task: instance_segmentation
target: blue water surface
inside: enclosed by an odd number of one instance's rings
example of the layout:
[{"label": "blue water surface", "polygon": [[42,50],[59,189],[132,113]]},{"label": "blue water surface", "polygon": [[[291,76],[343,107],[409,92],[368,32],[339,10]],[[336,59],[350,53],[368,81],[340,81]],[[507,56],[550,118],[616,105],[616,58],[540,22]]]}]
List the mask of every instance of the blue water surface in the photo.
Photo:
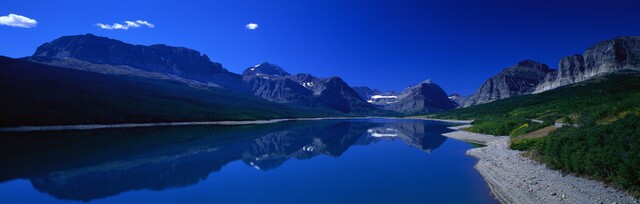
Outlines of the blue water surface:
[{"label": "blue water surface", "polygon": [[4,133],[0,139],[2,146],[2,167],[0,171],[0,203],[281,203],[497,203],[483,179],[473,167],[477,160],[463,154],[474,145],[444,137],[451,123],[415,120],[370,119],[295,121],[266,125],[165,127],[19,133]]}]

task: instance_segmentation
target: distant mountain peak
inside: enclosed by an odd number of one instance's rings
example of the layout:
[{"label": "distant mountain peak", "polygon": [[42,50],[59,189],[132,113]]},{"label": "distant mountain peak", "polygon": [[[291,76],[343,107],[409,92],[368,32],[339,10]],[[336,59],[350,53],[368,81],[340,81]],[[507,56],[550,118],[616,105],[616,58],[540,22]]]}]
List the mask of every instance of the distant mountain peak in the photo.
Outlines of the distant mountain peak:
[{"label": "distant mountain peak", "polygon": [[[258,64],[252,67],[255,68],[262,66],[273,66],[275,65],[268,62],[263,62]],[[275,66],[277,66],[276,64]]]},{"label": "distant mountain peak", "polygon": [[435,112],[452,109],[458,105],[450,100],[442,88],[430,80],[426,80],[418,84],[407,88],[397,96],[397,102],[389,104],[388,109],[408,114],[419,114]]},{"label": "distant mountain peak", "polygon": [[536,61],[530,60],[523,60],[519,62],[518,61],[517,67],[521,67],[534,69],[542,72],[546,73],[550,71],[548,65]]},{"label": "distant mountain peak", "polygon": [[264,62],[248,68],[241,74],[244,76],[255,76],[260,75],[279,76],[290,76],[290,74],[284,70],[284,69],[277,65],[269,63],[270,62]]}]

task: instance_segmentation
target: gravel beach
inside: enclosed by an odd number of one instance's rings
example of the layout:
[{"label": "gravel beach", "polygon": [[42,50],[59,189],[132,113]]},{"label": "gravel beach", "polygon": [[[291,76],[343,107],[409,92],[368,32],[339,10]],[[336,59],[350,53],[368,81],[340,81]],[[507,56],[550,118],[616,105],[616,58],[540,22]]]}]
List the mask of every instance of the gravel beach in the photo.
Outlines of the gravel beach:
[{"label": "gravel beach", "polygon": [[[501,138],[491,135],[490,135],[475,133],[464,131],[454,131],[447,133],[443,134],[443,136],[458,140],[480,144],[486,145],[488,143],[495,140]],[[472,125],[466,124],[464,125],[449,127],[447,128],[454,130],[460,130],[471,126]]]},{"label": "gravel beach", "polygon": [[[497,139],[487,142],[485,147],[470,149],[465,154],[475,157],[479,160],[475,167],[485,179],[494,195],[498,199],[503,203],[639,203],[639,201],[625,193],[608,186],[600,182],[570,175],[563,175],[561,172],[549,169],[544,165],[521,156],[522,152],[509,149],[508,147],[509,137],[496,137]],[[474,134],[463,131],[459,131],[455,134]]]}]

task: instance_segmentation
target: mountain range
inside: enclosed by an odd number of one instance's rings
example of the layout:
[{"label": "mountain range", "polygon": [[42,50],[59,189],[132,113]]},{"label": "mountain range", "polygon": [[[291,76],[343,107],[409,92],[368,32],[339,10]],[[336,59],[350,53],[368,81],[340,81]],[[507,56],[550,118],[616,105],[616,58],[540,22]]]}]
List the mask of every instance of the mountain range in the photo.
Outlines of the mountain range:
[{"label": "mountain range", "polygon": [[276,65],[266,62],[247,68],[242,74],[245,81],[253,92],[254,95],[271,101],[282,103],[290,103],[306,105],[311,107],[324,106],[346,113],[351,112],[374,112],[378,109],[373,105],[366,102],[361,96],[339,77],[320,78],[304,73],[293,75],[290,74],[280,67]]},{"label": "mountain range", "polygon": [[590,47],[582,54],[576,54],[564,57],[560,60],[557,70],[551,69],[546,65],[535,61],[527,60],[521,62],[514,66],[505,69],[496,75],[484,82],[478,90],[472,95],[462,102],[464,107],[486,103],[515,96],[535,93],[539,93],[560,87],[577,83],[601,76],[625,70],[640,70],[640,36],[625,36],[600,42]]},{"label": "mountain range", "polygon": [[317,77],[307,73],[292,74],[276,64],[265,62],[247,68],[240,74],[230,72],[219,63],[213,61],[206,55],[192,49],[158,44],[147,46],[130,44],[120,41],[90,34],[61,37],[38,47],[32,56],[19,59],[0,57],[0,71],[2,75],[0,96],[3,103],[0,119],[3,127],[31,125],[57,125],[156,122],[202,121],[219,120],[248,120],[289,117],[354,116],[425,114],[486,103],[515,96],[542,92],[593,78],[605,74],[627,69],[640,70],[640,37],[621,37],[601,42],[587,49],[584,54],[577,54],[562,58],[556,71],[537,61],[525,60],[505,69],[489,79],[471,96],[449,95],[439,86],[429,79],[398,93],[381,91],[367,87],[352,87],[338,76],[326,77]]},{"label": "mountain range", "polygon": [[[206,55],[192,49],[159,44],[147,46],[130,44],[120,41],[90,34],[61,37],[38,47],[32,56],[19,59],[0,58],[0,68],[3,76],[1,96],[4,104],[1,118],[3,127],[30,125],[55,125],[157,122],[199,121],[218,120],[245,120],[292,117],[395,115],[402,113],[419,113],[455,108],[425,101],[443,101],[447,97],[441,89],[435,94],[415,89],[415,93],[402,92],[407,96],[395,106],[380,105],[369,100],[372,95],[363,95],[339,77],[317,77],[307,73],[291,74],[275,64],[264,62],[248,68],[241,74],[230,72],[219,63],[213,61]],[[413,99],[425,100],[409,105]]]}]

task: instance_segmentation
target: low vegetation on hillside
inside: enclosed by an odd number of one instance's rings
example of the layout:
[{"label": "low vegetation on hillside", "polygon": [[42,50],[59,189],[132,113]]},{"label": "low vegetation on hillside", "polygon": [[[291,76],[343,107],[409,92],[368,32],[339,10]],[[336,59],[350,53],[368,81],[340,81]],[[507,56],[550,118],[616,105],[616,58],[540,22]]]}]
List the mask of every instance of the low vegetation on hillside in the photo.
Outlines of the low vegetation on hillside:
[{"label": "low vegetation on hillside", "polygon": [[[535,131],[558,122],[578,125],[577,127],[569,126],[550,132],[549,136],[512,140],[511,149],[528,150],[536,158],[554,168],[614,183],[636,193],[640,192],[640,75],[636,72],[625,72],[601,77],[581,83],[558,88],[544,93],[514,97],[485,104],[459,109],[428,116],[439,118],[451,119],[474,120],[473,125],[468,131],[497,135],[509,135],[514,137]],[[540,120],[544,123],[533,122],[532,119]]]}]

